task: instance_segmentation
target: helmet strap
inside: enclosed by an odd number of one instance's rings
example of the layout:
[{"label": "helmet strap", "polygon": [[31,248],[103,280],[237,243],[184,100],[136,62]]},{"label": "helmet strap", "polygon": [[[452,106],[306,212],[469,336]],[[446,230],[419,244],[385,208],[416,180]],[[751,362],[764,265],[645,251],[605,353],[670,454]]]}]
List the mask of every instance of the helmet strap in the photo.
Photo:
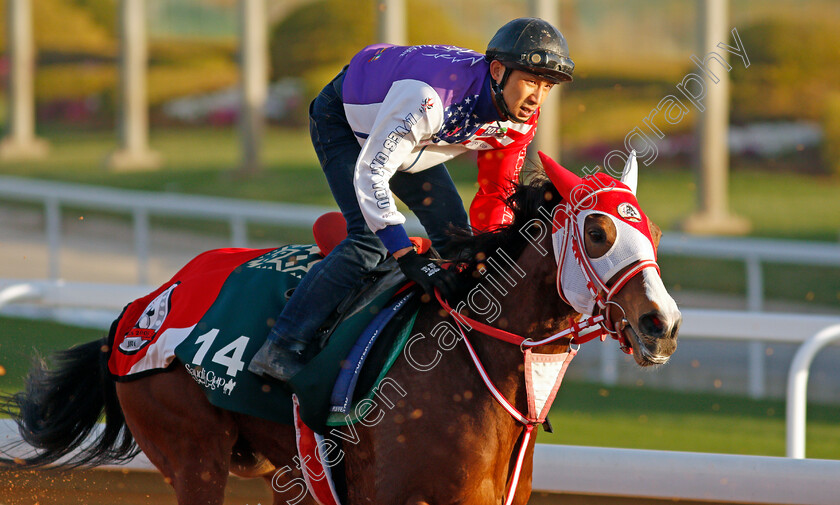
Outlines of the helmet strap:
[{"label": "helmet strap", "polygon": [[505,66],[505,70],[500,83],[498,83],[491,77],[491,88],[493,92],[495,102],[499,111],[503,114],[503,119],[518,123],[525,123],[525,121],[519,119],[511,113],[503,97],[503,89],[507,82],[511,72],[509,67]]}]

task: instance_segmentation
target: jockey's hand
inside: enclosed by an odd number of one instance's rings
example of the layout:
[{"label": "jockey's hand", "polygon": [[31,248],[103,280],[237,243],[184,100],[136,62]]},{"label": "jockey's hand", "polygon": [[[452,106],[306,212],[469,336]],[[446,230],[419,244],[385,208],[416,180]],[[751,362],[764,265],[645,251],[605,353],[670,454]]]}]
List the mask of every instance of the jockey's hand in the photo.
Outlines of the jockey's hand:
[{"label": "jockey's hand", "polygon": [[421,286],[427,294],[434,297],[434,288],[438,289],[441,295],[444,300],[452,300],[457,291],[457,282],[455,274],[441,267],[431,260],[418,254],[416,251],[412,250],[397,258],[398,265],[407,278],[415,282]]}]

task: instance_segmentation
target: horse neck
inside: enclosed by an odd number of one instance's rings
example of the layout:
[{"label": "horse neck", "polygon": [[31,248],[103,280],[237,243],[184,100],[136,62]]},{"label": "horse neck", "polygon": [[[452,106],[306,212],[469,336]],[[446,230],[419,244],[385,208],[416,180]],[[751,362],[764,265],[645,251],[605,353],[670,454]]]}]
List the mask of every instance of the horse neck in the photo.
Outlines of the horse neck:
[{"label": "horse neck", "polygon": [[[556,289],[556,266],[550,253],[544,257],[536,248],[528,247],[516,262],[517,267],[509,266],[506,279],[515,279],[515,284],[500,282],[506,293],[500,292],[495,282],[487,278],[493,273],[487,273],[479,284],[485,287],[499,305],[498,317],[491,321],[477,319],[525,338],[536,340],[549,336],[568,327],[569,319],[574,313],[573,309],[560,299]],[[523,371],[524,367],[523,353],[519,346],[473,331],[467,335],[477,352],[489,376],[499,390],[522,412],[527,412],[525,386]],[[562,344],[539,347],[536,352],[545,353],[563,352],[569,346]],[[546,244],[549,250],[552,245]],[[481,295],[487,297],[486,292]],[[494,264],[504,263],[499,261]]]}]

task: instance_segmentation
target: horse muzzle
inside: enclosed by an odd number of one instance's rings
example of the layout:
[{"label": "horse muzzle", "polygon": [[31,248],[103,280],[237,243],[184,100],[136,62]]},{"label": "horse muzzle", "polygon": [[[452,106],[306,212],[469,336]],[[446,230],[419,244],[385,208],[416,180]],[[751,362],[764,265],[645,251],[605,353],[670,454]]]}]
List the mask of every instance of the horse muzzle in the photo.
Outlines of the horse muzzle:
[{"label": "horse muzzle", "polygon": [[678,311],[674,316],[667,318],[656,310],[642,315],[633,324],[625,319],[619,327],[619,331],[627,345],[631,348],[633,356],[638,365],[645,367],[665,364],[676,350],[677,346],[677,336],[681,322],[681,315]]}]

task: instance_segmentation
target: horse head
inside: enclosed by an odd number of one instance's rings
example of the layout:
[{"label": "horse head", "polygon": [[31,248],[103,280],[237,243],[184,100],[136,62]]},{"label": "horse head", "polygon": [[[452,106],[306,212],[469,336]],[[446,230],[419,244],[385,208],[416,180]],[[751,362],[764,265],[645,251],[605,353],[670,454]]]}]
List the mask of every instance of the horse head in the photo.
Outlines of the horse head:
[{"label": "horse head", "polygon": [[[501,407],[495,416],[483,414],[473,436],[489,433],[511,433],[493,448],[485,445],[486,471],[501,476],[513,472],[504,503],[511,504],[518,488],[528,488],[518,480],[523,461],[531,457],[527,449],[534,427],[544,421],[568,364],[578,351],[574,347],[598,336],[612,335],[641,367],[666,363],[675,350],[681,314],[662,283],[655,257],[661,231],[641,211],[635,196],[638,166],[632,153],[620,181],[603,174],[579,178],[540,152],[547,179],[541,177],[517,188],[505,201],[512,214],[512,223],[482,233],[456,232],[450,245],[464,288],[472,286],[467,295],[457,297],[451,305],[438,294],[437,298],[443,310],[426,320],[422,331],[439,329],[437,337],[440,349],[454,347],[446,345],[463,339],[476,371],[459,372],[456,360],[447,368],[446,384],[456,384],[447,391],[440,382],[428,381],[426,387],[461,400],[463,390],[471,391],[482,383]],[[442,331],[437,324],[449,315],[454,319],[458,331]],[[509,468],[516,441],[522,435],[514,469]],[[462,409],[463,419],[473,419],[477,410]],[[469,339],[467,332],[473,330],[490,338]],[[457,446],[449,431],[441,436]],[[449,403],[446,416],[459,409]],[[497,481],[496,491],[504,488],[505,479]],[[474,451],[471,446],[462,457],[469,459]],[[480,502],[499,501],[498,495]],[[434,348],[435,360],[440,360],[440,351]],[[475,320],[474,315],[483,316],[486,322]],[[494,340],[516,345],[498,345]]]},{"label": "horse head", "polygon": [[635,195],[638,177],[638,167],[634,150],[628,159],[620,181],[602,173],[581,178],[562,167],[549,157],[540,152],[545,171],[563,201],[552,211],[552,241],[557,267],[556,283],[559,296],[577,312],[585,316],[602,316],[601,326],[619,341],[624,351],[632,354],[639,365],[646,366],[666,363],[676,348],[681,315],[674,301],[663,285],[656,262],[656,253],[661,232],[641,210]]}]

